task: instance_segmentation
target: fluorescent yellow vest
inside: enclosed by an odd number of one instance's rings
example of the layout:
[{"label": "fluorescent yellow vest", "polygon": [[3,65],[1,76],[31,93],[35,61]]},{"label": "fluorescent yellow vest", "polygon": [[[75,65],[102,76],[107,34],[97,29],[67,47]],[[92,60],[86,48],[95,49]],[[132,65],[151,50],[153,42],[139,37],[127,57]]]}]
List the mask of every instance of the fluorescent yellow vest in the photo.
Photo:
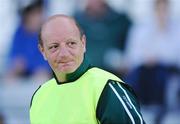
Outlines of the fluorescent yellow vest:
[{"label": "fluorescent yellow vest", "polygon": [[96,117],[96,109],[99,98],[104,87],[109,78],[110,79],[121,81],[119,78],[112,74],[100,69],[96,68],[91,68],[86,72],[78,79],[76,81],[58,85],[55,79],[54,78],[50,80],[43,85],[41,87],[36,93],[33,99],[32,104],[30,111],[30,116],[31,124],[98,124],[98,121]]}]

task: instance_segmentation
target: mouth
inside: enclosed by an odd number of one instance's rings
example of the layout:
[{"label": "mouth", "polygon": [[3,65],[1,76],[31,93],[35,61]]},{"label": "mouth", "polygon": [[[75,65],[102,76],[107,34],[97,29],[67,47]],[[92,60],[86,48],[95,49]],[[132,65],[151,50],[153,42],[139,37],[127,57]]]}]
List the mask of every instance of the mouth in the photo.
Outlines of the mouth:
[{"label": "mouth", "polygon": [[65,71],[69,71],[72,70],[73,66],[74,68],[74,63],[71,61],[67,61],[69,62],[59,62],[58,65],[58,69],[63,72]]},{"label": "mouth", "polygon": [[69,63],[67,62],[59,62],[57,63],[64,64]]},{"label": "mouth", "polygon": [[58,63],[58,64],[63,65],[70,65],[74,62],[72,61],[61,61],[59,62]]},{"label": "mouth", "polygon": [[57,63],[62,64],[64,64],[72,62],[73,61],[60,61]]}]

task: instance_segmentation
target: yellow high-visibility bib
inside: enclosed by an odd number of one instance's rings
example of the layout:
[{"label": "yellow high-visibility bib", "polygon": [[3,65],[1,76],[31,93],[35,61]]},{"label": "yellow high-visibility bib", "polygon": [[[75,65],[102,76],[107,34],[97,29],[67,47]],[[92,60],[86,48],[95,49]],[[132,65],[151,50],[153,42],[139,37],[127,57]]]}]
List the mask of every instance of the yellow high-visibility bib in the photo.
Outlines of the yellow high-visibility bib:
[{"label": "yellow high-visibility bib", "polygon": [[100,69],[96,68],[91,68],[80,77],[80,78],[73,82],[69,82],[64,84],[57,84],[56,80],[54,78],[50,80],[41,86],[41,87],[35,94],[32,100],[32,105],[30,109],[30,118],[31,124],[98,124],[98,121],[96,117],[96,109],[99,98],[104,87],[109,78],[114,80],[121,81],[119,78],[112,74]]}]

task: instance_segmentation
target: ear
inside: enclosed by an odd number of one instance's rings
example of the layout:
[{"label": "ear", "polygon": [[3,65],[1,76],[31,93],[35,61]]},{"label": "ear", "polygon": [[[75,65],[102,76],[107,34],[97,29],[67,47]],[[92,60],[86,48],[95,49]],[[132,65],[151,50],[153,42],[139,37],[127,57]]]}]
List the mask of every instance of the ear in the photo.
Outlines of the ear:
[{"label": "ear", "polygon": [[84,48],[84,52],[86,52],[86,36],[84,34],[82,37],[82,44]]},{"label": "ear", "polygon": [[44,60],[48,60],[47,59],[46,55],[44,51],[44,47],[42,45],[38,44],[38,47],[40,51],[43,56]]}]

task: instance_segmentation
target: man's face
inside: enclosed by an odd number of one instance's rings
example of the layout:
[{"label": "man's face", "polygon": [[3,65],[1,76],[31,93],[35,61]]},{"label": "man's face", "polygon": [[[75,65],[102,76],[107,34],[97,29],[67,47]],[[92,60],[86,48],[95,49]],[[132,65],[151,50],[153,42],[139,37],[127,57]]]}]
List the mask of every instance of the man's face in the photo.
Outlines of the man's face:
[{"label": "man's face", "polygon": [[85,49],[85,44],[86,40],[84,35],[81,39],[80,36],[79,31],[75,25],[75,24],[71,22],[67,22],[63,23],[62,21],[59,22],[57,21],[53,22],[50,22],[50,24],[46,26],[42,32],[42,34],[43,46],[40,46],[41,51],[44,57],[49,63],[54,72],[58,74],[66,74],[74,72],[80,65],[82,63],[84,55]]}]

